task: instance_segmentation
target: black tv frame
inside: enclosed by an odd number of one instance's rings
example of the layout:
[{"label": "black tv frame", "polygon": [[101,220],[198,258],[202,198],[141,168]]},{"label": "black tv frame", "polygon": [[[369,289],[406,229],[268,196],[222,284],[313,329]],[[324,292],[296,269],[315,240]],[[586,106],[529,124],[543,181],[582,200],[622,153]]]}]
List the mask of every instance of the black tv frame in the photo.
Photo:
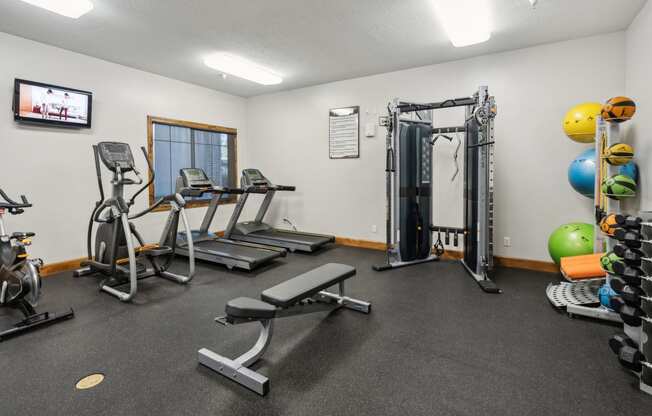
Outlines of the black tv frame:
[{"label": "black tv frame", "polygon": [[[74,129],[91,128],[92,124],[92,109],[93,93],[91,92],[77,89],[39,82],[16,78],[14,81],[14,88],[12,108],[14,115],[14,121],[23,123],[34,124],[48,125],[52,126],[70,128]],[[24,117],[20,116],[20,106],[19,102],[20,92],[20,84],[25,84],[40,87],[57,89],[88,96],[88,115],[86,124],[72,123],[58,120],[46,119],[39,119]]]}]

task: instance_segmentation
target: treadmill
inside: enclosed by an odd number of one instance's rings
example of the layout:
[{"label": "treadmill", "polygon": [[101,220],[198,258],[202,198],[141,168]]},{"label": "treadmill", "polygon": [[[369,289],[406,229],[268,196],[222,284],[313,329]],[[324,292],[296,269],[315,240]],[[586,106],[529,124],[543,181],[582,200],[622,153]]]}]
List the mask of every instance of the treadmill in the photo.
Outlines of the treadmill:
[{"label": "treadmill", "polygon": [[[251,243],[231,240],[227,238],[221,238],[212,233],[208,229],[213,220],[223,195],[229,194],[264,193],[265,189],[253,188],[247,191],[237,188],[230,188],[217,186],[210,180],[202,169],[187,168],[181,170],[176,184],[177,192],[185,198],[201,197],[207,194],[212,194],[208,209],[203,219],[200,229],[191,231],[195,258],[224,265],[230,270],[236,268],[247,270],[252,270],[287,254],[286,249]],[[177,235],[177,253],[183,256],[189,256],[189,250],[185,233]]]},{"label": "treadmill", "polygon": [[[261,244],[285,248],[291,251],[313,252],[327,244],[336,241],[334,236],[286,230],[277,229],[262,221],[277,190],[278,191],[295,191],[295,186],[274,185],[258,169],[244,169],[241,178],[241,186],[245,192],[240,197],[225,231],[225,235],[228,239]],[[248,197],[248,189],[260,189],[265,190],[265,197],[254,220],[253,221],[237,223]]]}]

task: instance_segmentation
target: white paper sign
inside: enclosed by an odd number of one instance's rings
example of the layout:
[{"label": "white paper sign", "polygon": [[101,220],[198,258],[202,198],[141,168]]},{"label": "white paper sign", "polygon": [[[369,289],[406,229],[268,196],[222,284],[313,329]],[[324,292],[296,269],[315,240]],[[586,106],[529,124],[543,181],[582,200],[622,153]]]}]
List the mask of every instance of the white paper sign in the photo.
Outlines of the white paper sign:
[{"label": "white paper sign", "polygon": [[359,158],[359,106],[351,107],[332,109],[329,112],[329,157],[332,159],[347,158]]}]

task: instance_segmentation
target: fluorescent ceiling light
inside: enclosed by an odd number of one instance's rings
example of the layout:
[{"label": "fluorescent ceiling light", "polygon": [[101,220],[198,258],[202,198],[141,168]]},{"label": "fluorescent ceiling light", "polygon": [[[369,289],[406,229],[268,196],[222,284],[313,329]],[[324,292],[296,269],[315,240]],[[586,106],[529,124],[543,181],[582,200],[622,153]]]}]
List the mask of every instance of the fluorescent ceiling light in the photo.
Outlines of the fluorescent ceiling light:
[{"label": "fluorescent ceiling light", "polygon": [[488,0],[432,0],[434,5],[435,10],[450,40],[455,47],[462,47],[484,42],[490,39],[491,33]]},{"label": "fluorescent ceiling light", "polygon": [[271,85],[280,84],[283,80],[282,78],[271,71],[254,63],[239,57],[226,53],[215,53],[204,58],[204,63],[209,67],[218,71],[254,82],[264,85]]},{"label": "fluorescent ceiling light", "polygon": [[76,19],[89,12],[95,7],[92,2],[88,0],[21,0],[24,2],[50,11],[64,16]]}]

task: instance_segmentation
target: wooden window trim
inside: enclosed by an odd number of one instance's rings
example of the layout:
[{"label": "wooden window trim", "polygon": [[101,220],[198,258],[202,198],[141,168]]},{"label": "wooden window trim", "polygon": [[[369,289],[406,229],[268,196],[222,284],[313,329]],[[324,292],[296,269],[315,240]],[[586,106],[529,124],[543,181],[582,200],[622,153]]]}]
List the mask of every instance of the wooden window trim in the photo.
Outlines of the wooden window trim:
[{"label": "wooden window trim", "polygon": [[[153,123],[165,124],[170,126],[192,128],[190,129],[202,130],[233,135],[235,139],[232,151],[230,151],[229,158],[233,157],[233,162],[230,173],[233,187],[237,186],[237,174],[238,170],[237,149],[237,129],[220,126],[173,119],[147,115],[147,148],[149,160],[153,168],[154,165],[154,132]],[[187,201],[185,208],[190,208],[207,207],[210,201]],[[152,206],[155,202],[155,192],[153,181],[148,190],[149,198],[149,205]],[[221,204],[236,204],[237,198],[234,194],[221,200]],[[165,211],[171,210],[169,204],[165,204],[154,209],[154,212]],[[151,180],[151,175],[148,175],[148,179]]]}]

